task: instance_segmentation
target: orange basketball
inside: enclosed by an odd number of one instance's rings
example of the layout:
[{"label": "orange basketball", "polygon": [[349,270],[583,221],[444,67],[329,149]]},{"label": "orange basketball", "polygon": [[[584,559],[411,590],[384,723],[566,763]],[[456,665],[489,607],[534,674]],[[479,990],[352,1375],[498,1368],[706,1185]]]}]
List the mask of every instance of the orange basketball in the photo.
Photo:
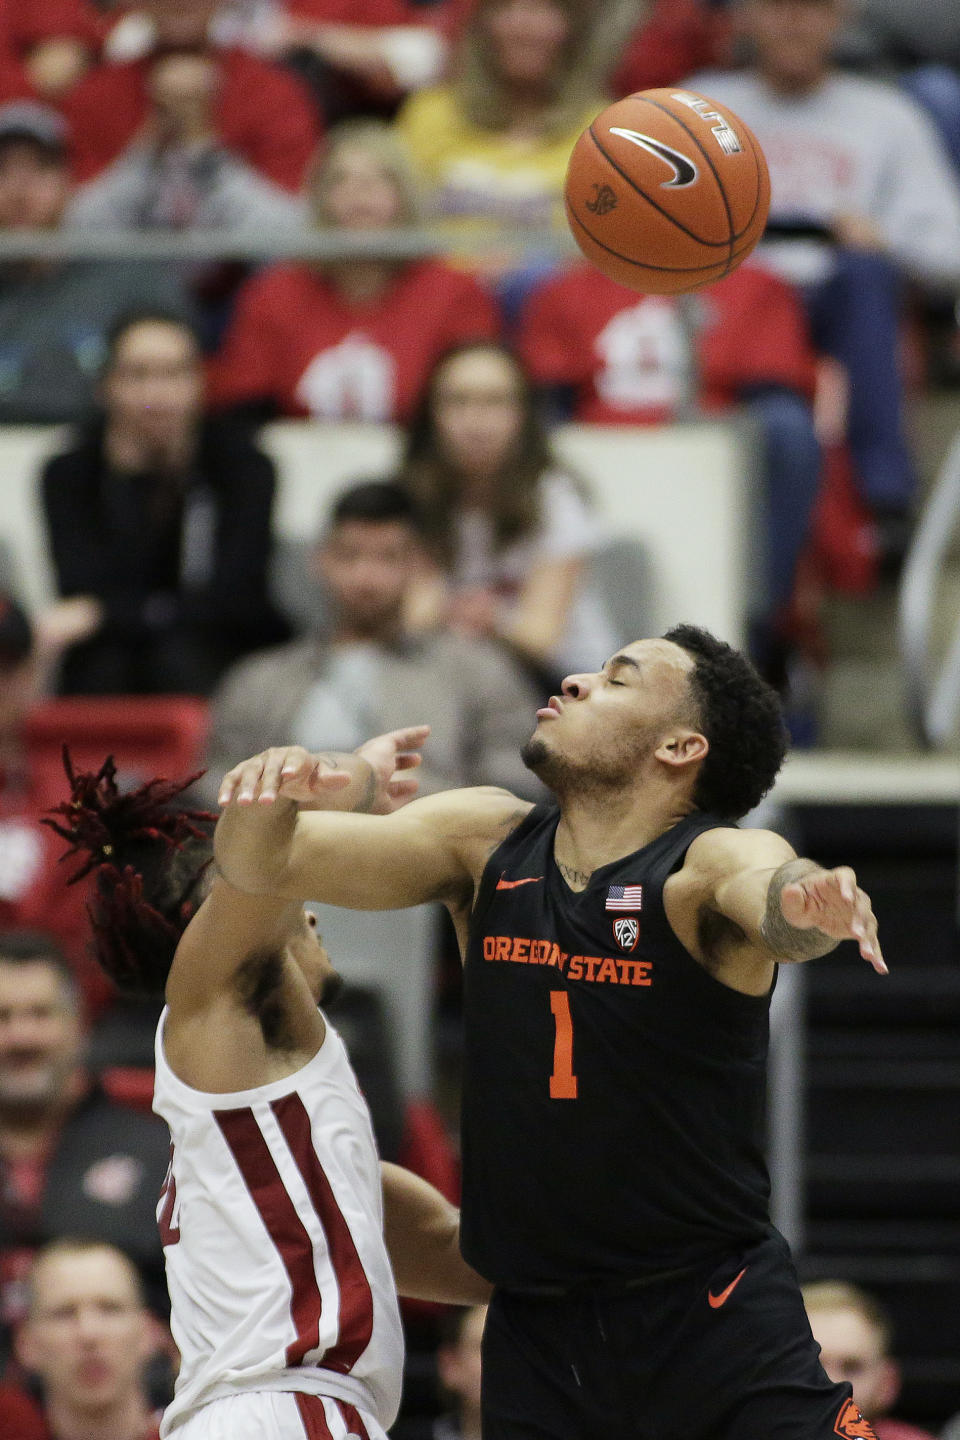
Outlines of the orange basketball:
[{"label": "orange basketball", "polygon": [[608,106],[579,137],[569,161],[565,191],[567,215],[572,232],[585,256],[606,275],[631,289],[649,293],[688,292],[726,276],[751,252],[764,230],[770,199],[769,174],[760,145],[746,124],[723,105],[679,87],[642,91]]}]

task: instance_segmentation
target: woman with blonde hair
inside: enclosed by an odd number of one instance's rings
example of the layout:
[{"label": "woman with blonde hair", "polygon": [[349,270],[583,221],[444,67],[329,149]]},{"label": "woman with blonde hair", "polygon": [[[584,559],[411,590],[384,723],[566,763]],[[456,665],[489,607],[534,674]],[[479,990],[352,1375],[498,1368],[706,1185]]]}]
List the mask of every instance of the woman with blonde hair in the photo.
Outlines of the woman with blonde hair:
[{"label": "woman with blonde hair", "polygon": [[[499,319],[491,298],[468,276],[431,257],[408,261],[372,254],[358,259],[280,264],[256,274],[243,286],[211,379],[214,404],[241,409],[262,419],[278,414],[336,420],[390,421],[408,416],[437,357],[452,343],[496,334]],[[385,123],[373,120],[352,120],[335,128],[313,166],[308,191],[316,228],[323,230],[381,232],[418,223],[417,189],[403,146]]]},{"label": "woman with blonde hair", "polygon": [[506,227],[541,228],[561,224],[563,180],[570,152],[580,132],[604,106],[603,78],[610,57],[609,10],[597,0],[479,0],[456,56],[452,82],[413,95],[402,108],[397,122],[436,213],[463,233],[481,221],[498,221]]},{"label": "woman with blonde hair", "polygon": [[401,480],[421,514],[431,563],[411,607],[410,628],[447,624],[459,633],[503,641],[541,679],[554,686],[565,673],[596,668],[616,647],[617,635],[589,576],[590,559],[602,543],[601,527],[579,481],[555,459],[538,413],[529,381],[514,353],[498,343],[472,342],[451,348],[438,362],[408,430]]}]

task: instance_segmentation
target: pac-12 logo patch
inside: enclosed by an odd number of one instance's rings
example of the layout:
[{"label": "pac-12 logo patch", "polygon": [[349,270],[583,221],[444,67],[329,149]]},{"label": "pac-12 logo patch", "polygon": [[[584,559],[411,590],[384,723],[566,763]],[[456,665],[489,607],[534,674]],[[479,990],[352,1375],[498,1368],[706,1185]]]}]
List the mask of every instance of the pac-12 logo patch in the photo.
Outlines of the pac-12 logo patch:
[{"label": "pac-12 logo patch", "polygon": [[635,916],[617,918],[613,923],[614,936],[623,951],[631,952],[636,948],[639,938],[639,921]]},{"label": "pac-12 logo patch", "polygon": [[870,1423],[865,1419],[852,1399],[846,1399],[837,1417],[834,1428],[836,1434],[847,1440],[876,1440],[876,1434]]}]

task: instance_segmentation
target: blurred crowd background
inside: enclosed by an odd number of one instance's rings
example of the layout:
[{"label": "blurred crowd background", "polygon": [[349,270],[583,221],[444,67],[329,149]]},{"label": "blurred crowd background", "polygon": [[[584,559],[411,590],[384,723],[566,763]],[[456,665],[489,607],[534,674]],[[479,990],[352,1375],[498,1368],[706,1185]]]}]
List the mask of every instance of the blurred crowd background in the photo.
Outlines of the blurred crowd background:
[{"label": "blurred crowd background", "polygon": [[[819,963],[777,1016],[779,1096],[770,1120],[779,1214],[795,1246],[826,1368],[845,1379],[882,1440],[956,1439],[960,1406],[960,974],[956,944],[960,569],[951,537],[960,505],[960,79],[960,7],[929,0],[0,0],[0,1437],[75,1440],[106,1415],[115,1440],[152,1436],[175,1366],[154,1211],[168,1156],[165,1130],[149,1113],[155,1011],[114,994],[89,960],[84,885],[69,886],[55,837],[37,821],[65,796],[62,742],[83,767],[115,754],[122,782],[197,773],[196,799],[210,806],[226,768],[271,743],[349,749],[382,729],[431,723],[421,788],[493,783],[539,797],[517,756],[545,694],[660,622],[654,595],[671,563],[644,531],[656,513],[680,556],[706,524],[705,496],[728,517],[675,595],[699,622],[711,581],[732,575],[734,634],[783,697],[803,781],[764,817],[822,860],[854,863],[874,894],[893,974],[883,989],[844,955]],[[564,168],[577,135],[610,99],[656,86],[688,86],[729,105],[759,136],[773,175],[769,229],[755,255],[729,278],[687,297],[642,296],[620,288],[579,260],[563,219]],[[327,943],[350,985],[337,1015],[372,1108],[380,1147],[456,1196],[460,968],[444,917],[427,910],[384,917],[322,916]],[[480,1314],[410,1305],[402,1440],[477,1438]]]}]

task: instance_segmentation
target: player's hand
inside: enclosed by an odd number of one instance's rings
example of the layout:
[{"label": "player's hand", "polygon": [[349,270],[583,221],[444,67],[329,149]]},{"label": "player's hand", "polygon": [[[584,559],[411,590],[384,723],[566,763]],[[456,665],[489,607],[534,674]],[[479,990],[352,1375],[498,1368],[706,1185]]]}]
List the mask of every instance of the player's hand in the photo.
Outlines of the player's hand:
[{"label": "player's hand", "polygon": [[255,803],[270,804],[282,793],[284,797],[304,805],[314,802],[331,792],[345,788],[351,783],[351,775],[337,764],[335,757],[313,753],[300,746],[272,747],[232,768],[223,778],[218,796],[221,807],[233,801],[242,806]]},{"label": "player's hand", "polygon": [[796,929],[817,929],[834,939],[854,939],[858,944],[861,956],[880,974],[888,973],[877,938],[877,922],[868,896],[857,884],[854,871],[848,867],[816,871],[784,886],[779,900],[785,921]]},{"label": "player's hand", "polygon": [[430,726],[421,725],[397,730],[375,737],[361,745],[354,753],[366,760],[374,772],[377,788],[369,813],[386,814],[399,808],[415,796],[418,788],[417,776],[406,773],[420,765],[422,761],[421,749],[430,732]]}]

